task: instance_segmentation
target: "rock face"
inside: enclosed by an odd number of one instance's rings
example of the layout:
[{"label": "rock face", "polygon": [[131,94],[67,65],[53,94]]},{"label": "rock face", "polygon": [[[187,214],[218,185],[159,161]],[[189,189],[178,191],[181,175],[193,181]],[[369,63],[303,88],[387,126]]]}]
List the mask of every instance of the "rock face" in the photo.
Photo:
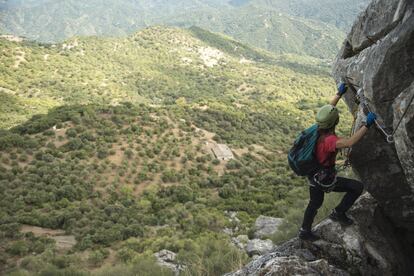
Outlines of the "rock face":
[{"label": "rock face", "polygon": [[255,237],[261,239],[268,237],[277,232],[280,226],[283,222],[283,219],[264,216],[259,216],[256,220],[255,224],[255,228],[256,230],[254,234]]},{"label": "rock face", "polygon": [[270,240],[253,239],[248,241],[246,247],[246,251],[249,256],[259,255],[263,255],[268,253],[272,250],[274,246],[272,241]]},{"label": "rock face", "polygon": [[253,261],[239,271],[227,275],[230,276],[269,275],[407,275],[403,252],[396,235],[392,230],[390,223],[385,217],[376,200],[367,193],[361,197],[348,214],[357,222],[353,226],[343,227],[339,224],[328,219],[316,226],[315,231],[322,238],[314,242],[302,242],[297,238],[293,239],[274,249],[271,253],[264,255]]},{"label": "rock face", "polygon": [[[388,133],[395,132],[393,145],[386,143],[382,135],[377,131],[372,131],[359,143],[355,146],[351,158],[353,168],[363,181],[367,189],[379,203],[385,214],[393,222],[394,230],[398,232],[401,240],[405,247],[406,256],[410,258],[406,263],[413,263],[414,239],[414,103],[409,106],[410,101],[414,95],[414,0],[377,0],[372,2],[365,12],[359,17],[338,56],[334,67],[333,74],[337,81],[346,77],[353,78],[352,82],[362,87],[366,98],[372,110],[379,115],[381,123],[387,128]],[[347,92],[345,99],[351,110],[355,110],[357,106],[354,101],[354,94]],[[364,119],[364,114],[359,107],[357,123]],[[406,110],[408,110],[400,125],[398,124]]]},{"label": "rock face", "polygon": [[[333,69],[333,75],[337,82],[347,77],[355,84],[363,89],[363,93],[371,110],[379,115],[379,123],[384,126],[389,134],[395,132],[394,139],[396,143],[387,143],[379,131],[372,130],[353,148],[351,162],[354,169],[364,183],[368,191],[349,212],[356,223],[352,226],[345,228],[327,219],[316,227],[316,232],[322,239],[315,242],[302,242],[297,239],[293,239],[276,248],[272,252],[253,261],[241,270],[228,275],[413,275],[414,267],[414,102],[403,117],[414,94],[414,0],[373,0],[365,12],[360,15],[347,38],[338,56]],[[350,110],[357,115],[356,128],[360,126],[365,119],[364,109],[355,103],[355,92],[349,91],[345,96],[345,100]]]},{"label": "rock face", "polygon": [[[337,81],[346,77],[352,78],[354,83],[362,87],[371,109],[380,116],[382,122],[390,134],[394,130],[414,93],[414,0],[377,0],[372,2],[365,12],[359,17],[347,39],[337,59],[333,72]],[[354,148],[351,160],[354,168],[365,184],[367,189],[378,201],[385,212],[395,225],[407,232],[414,232],[414,106],[412,105],[407,114],[396,131],[394,144],[388,144],[378,132],[372,131],[358,144]],[[346,94],[345,100],[352,111],[355,107],[353,92]],[[358,115],[358,123],[365,118],[361,110]]]}]

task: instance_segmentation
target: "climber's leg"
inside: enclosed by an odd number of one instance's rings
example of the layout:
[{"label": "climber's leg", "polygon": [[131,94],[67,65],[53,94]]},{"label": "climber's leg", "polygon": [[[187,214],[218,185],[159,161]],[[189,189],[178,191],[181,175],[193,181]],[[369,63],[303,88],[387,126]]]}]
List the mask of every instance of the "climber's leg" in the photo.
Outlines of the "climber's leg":
[{"label": "climber's leg", "polygon": [[310,201],[305,211],[302,227],[303,230],[307,231],[311,231],[312,225],[312,224],[317,213],[317,211],[322,205],[324,198],[324,193],[319,187],[315,186],[309,186]]},{"label": "climber's leg", "polygon": [[349,210],[354,203],[362,193],[364,188],[362,183],[356,180],[341,177],[337,177],[337,182],[335,187],[333,191],[338,192],[346,192],[346,193],[339,205],[334,209],[339,213],[344,213]]},{"label": "climber's leg", "polygon": [[349,225],[353,224],[353,220],[346,216],[345,212],[348,211],[357,199],[363,192],[363,185],[361,182],[351,179],[343,178],[338,176],[336,185],[333,191],[338,192],[347,192],[338,206],[337,206],[329,216],[332,220],[337,221],[344,225]]}]

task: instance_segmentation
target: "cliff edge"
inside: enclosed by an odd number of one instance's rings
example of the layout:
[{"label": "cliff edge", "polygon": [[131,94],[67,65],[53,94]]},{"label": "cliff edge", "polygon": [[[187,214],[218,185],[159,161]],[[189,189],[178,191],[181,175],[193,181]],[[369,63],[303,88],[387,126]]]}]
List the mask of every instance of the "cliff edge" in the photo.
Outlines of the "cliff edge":
[{"label": "cliff edge", "polygon": [[[350,215],[355,221],[355,226],[343,227],[328,219],[316,226],[316,231],[322,239],[315,242],[302,242],[295,238],[275,248],[272,253],[259,257],[237,272],[227,274],[236,276],[245,275],[408,275],[413,271],[414,251],[414,104],[409,108],[410,101],[414,95],[414,0],[374,0],[356,21],[341,50],[334,64],[333,75],[337,82],[346,79],[355,85],[356,90],[362,87],[363,95],[371,110],[379,115],[379,123],[389,135],[393,134],[394,143],[388,143],[380,130],[372,131],[354,147],[351,157],[352,166],[363,182],[368,193],[364,194],[350,211]],[[346,94],[345,99],[350,111],[356,116],[356,129],[365,121],[364,109],[355,102],[357,94],[351,90]]]}]

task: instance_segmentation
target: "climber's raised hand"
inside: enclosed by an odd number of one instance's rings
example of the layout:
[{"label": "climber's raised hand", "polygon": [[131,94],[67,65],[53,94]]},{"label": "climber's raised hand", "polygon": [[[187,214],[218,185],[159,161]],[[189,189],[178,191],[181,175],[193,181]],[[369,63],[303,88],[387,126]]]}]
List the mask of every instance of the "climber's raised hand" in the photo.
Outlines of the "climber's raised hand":
[{"label": "climber's raised hand", "polygon": [[372,112],[369,112],[366,119],[366,125],[369,129],[375,122],[375,121],[377,118],[376,114]]},{"label": "climber's raised hand", "polygon": [[338,84],[338,90],[334,97],[331,99],[330,104],[334,106],[336,106],[339,101],[341,98],[343,94],[345,94],[348,88],[346,84],[342,82]]},{"label": "climber's raised hand", "polygon": [[342,82],[338,84],[338,90],[337,94],[338,96],[342,96],[347,92],[348,88],[346,84],[347,83]]}]

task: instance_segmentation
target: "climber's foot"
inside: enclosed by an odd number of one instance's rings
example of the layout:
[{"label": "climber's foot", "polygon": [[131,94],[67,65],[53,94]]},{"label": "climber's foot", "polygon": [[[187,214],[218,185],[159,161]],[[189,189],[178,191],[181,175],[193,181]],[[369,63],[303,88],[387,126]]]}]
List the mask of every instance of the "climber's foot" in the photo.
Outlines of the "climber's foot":
[{"label": "climber's foot", "polygon": [[299,234],[300,235],[298,235],[301,240],[308,241],[315,241],[320,239],[319,236],[315,235],[312,231],[303,229],[300,229]]},{"label": "climber's foot", "polygon": [[348,217],[347,217],[345,213],[336,212],[335,208],[329,216],[330,219],[334,221],[339,222],[341,225],[346,226],[352,225],[354,222],[353,220]]}]

